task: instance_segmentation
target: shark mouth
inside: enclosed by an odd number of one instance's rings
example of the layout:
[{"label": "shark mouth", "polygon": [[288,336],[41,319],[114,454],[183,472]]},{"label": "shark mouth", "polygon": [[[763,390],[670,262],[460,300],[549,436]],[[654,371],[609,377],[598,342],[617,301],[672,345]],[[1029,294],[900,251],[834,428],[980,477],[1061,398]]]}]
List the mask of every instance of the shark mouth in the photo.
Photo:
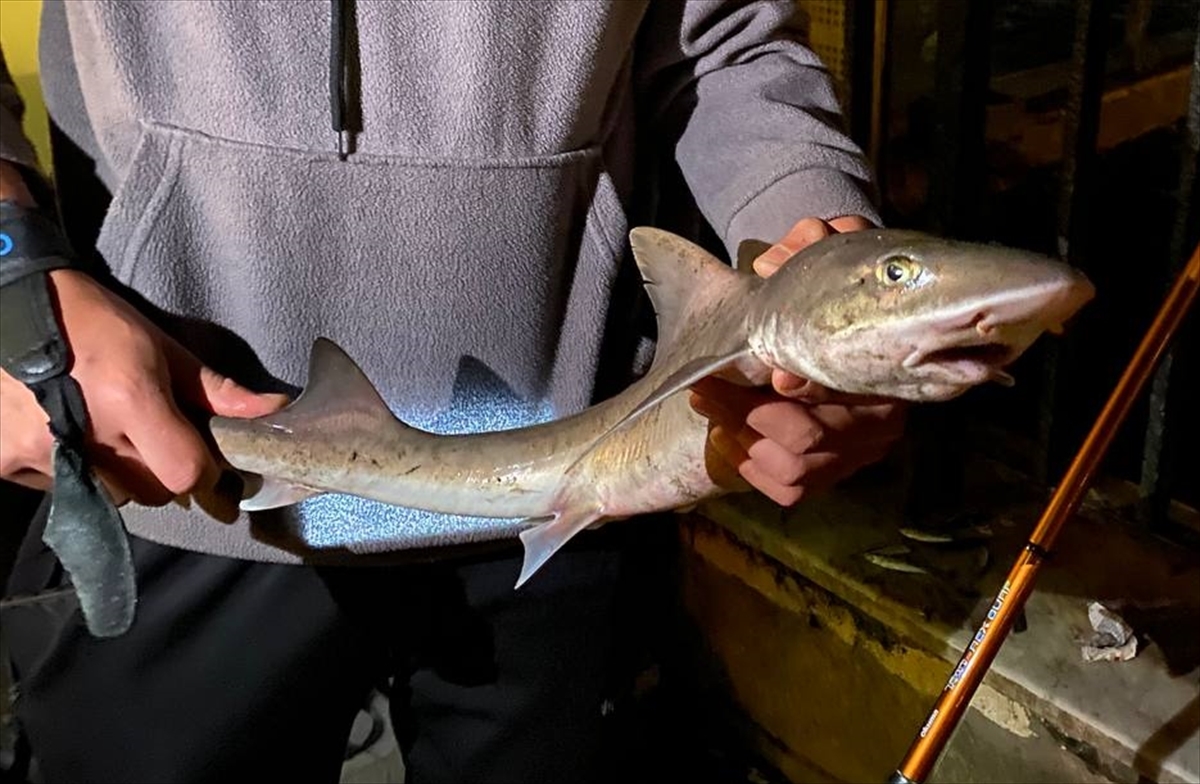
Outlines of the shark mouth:
[{"label": "shark mouth", "polygon": [[1064,278],[1057,281],[1030,286],[973,301],[947,316],[944,312],[922,324],[918,339],[903,363],[906,368],[923,370],[931,376],[951,384],[971,385],[991,381],[1011,386],[1015,381],[1003,368],[1015,360],[1045,331],[1061,332],[1063,322],[1093,295],[1091,287],[1074,278]]},{"label": "shark mouth", "polygon": [[1008,386],[1015,384],[1013,377],[1002,369],[1013,361],[1020,351],[1017,347],[1003,343],[991,343],[954,345],[932,351],[923,355],[915,364],[920,365],[929,365],[951,371],[949,380],[976,383],[992,380]]}]

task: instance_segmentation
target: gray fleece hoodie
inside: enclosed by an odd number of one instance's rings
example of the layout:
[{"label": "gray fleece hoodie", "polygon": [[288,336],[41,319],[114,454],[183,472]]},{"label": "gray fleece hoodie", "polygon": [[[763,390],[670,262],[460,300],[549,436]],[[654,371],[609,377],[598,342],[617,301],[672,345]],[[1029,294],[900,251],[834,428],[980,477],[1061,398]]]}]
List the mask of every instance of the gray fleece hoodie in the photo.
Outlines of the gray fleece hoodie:
[{"label": "gray fleece hoodie", "polygon": [[[774,241],[802,216],[876,215],[861,186],[870,179],[859,152],[839,128],[838,107],[826,71],[789,26],[792,0],[750,2],[613,0],[540,2],[349,0],[345,93],[354,152],[342,161],[331,121],[331,8],[325,0],[124,2],[47,0],[42,15],[41,62],[44,93],[53,119],[91,158],[114,197],[97,245],[116,279],[144,299],[177,337],[215,367],[255,387],[274,379],[302,386],[310,344],[317,335],[334,339],[358,361],[399,417],[437,432],[499,429],[572,413],[590,403],[630,221],[653,220],[646,206],[661,171],[680,172],[697,206],[732,258],[743,239]],[[156,541],[201,551],[269,561],[322,560],[332,533],[361,542],[356,552],[408,549],[509,537],[521,524],[426,515],[334,495],[228,526],[181,507],[122,509],[129,531]],[[34,163],[11,112],[1,112],[4,159]]]}]

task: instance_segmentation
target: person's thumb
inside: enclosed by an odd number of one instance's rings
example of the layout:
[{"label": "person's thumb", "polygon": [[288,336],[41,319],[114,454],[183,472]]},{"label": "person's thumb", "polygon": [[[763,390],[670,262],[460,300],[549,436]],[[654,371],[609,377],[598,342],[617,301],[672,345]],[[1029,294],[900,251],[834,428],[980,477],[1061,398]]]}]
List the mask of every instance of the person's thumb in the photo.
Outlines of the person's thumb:
[{"label": "person's thumb", "polygon": [[167,337],[165,347],[172,383],[179,395],[192,406],[213,415],[242,418],[251,418],[265,415],[283,408],[290,400],[285,394],[257,394],[205,365],[190,352]]},{"label": "person's thumb", "polygon": [[201,403],[205,409],[218,416],[250,418],[266,415],[282,408],[288,404],[290,398],[281,394],[256,393],[202,364],[199,368],[199,382],[203,395]]}]

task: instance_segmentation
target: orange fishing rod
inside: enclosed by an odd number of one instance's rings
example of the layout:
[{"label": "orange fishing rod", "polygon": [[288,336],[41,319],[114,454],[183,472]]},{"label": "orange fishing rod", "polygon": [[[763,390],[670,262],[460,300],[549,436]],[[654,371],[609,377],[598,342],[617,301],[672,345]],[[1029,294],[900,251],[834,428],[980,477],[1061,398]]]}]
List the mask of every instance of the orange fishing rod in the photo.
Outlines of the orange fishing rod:
[{"label": "orange fishing rod", "polygon": [[987,615],[971,641],[898,769],[888,778],[888,784],[921,784],[929,775],[1033,589],[1034,581],[1064,523],[1076,510],[1107,449],[1200,290],[1200,246],[1197,246],[1059,485],[1030,538],[997,595]]}]

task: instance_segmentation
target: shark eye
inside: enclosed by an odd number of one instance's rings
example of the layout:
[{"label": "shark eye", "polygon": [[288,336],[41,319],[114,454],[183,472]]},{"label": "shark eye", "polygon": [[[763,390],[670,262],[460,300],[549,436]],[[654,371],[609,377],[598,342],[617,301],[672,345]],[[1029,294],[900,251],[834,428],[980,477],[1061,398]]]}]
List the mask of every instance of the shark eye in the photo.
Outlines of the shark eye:
[{"label": "shark eye", "polygon": [[922,266],[911,259],[901,256],[892,256],[881,261],[877,269],[877,276],[881,283],[890,286],[897,286],[909,284],[917,278],[923,270]]}]

